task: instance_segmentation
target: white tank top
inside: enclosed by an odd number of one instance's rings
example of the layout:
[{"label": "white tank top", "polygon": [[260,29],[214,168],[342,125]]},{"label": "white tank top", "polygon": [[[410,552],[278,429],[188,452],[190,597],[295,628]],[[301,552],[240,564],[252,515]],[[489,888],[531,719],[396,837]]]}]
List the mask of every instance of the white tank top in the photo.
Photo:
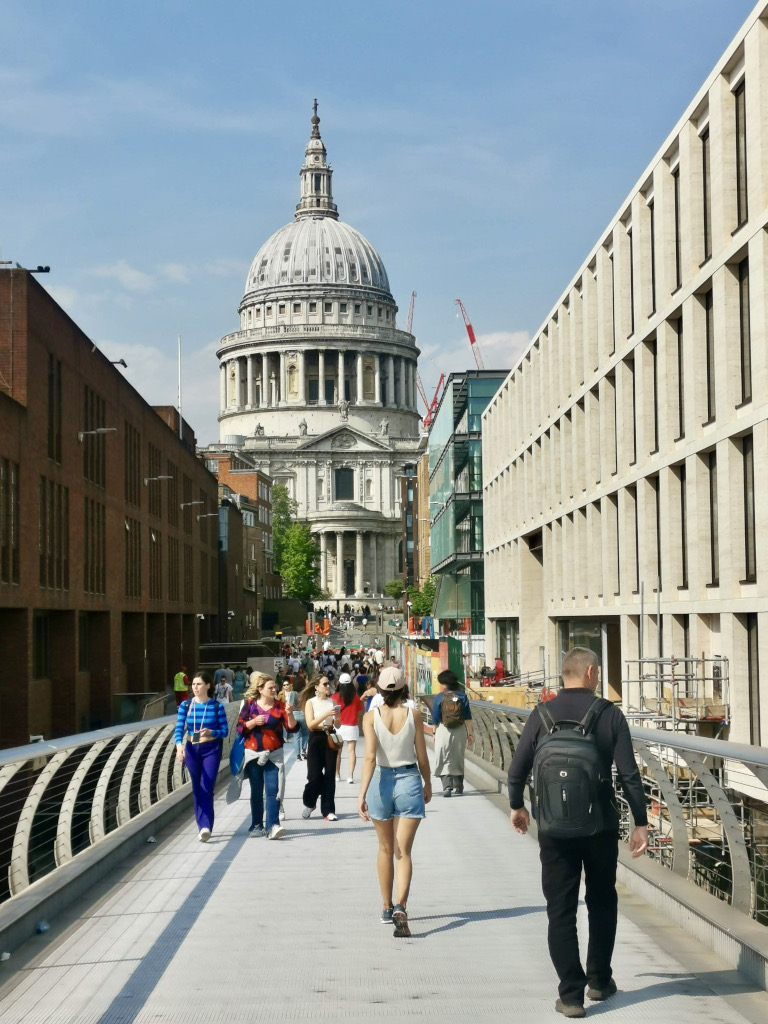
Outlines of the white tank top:
[{"label": "white tank top", "polygon": [[[317,719],[326,714],[331,710],[335,708],[335,703],[329,699],[322,699],[316,696],[306,703],[312,703],[313,718]],[[326,717],[320,727],[324,729],[329,729],[332,727],[333,719]]]},{"label": "white tank top", "polygon": [[375,708],[374,713],[373,725],[377,740],[376,760],[378,765],[391,768],[399,767],[415,763],[417,759],[415,748],[415,725],[412,708],[408,708],[405,723],[398,733],[392,734],[382,720],[380,708]]}]

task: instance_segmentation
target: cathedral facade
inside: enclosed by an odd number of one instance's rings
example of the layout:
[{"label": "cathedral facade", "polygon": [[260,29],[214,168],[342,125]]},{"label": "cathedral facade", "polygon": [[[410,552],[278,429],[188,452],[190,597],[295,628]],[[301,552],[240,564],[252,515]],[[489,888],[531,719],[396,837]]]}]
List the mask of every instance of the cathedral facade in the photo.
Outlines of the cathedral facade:
[{"label": "cathedral facade", "polygon": [[354,228],[340,220],[332,192],[332,169],[320,134],[316,103],[311,133],[300,174],[300,197],[293,220],[270,237],[257,253],[250,268],[239,310],[240,330],[222,337],[217,355],[220,369],[220,442],[208,450],[232,451],[243,473],[260,471],[286,487],[298,503],[300,517],[308,522],[320,548],[320,586],[331,598],[364,601],[382,596],[385,583],[401,575],[401,478],[414,469],[420,445],[416,379],[418,350],[414,336],[397,328],[397,309],[382,260],[371,244]]}]

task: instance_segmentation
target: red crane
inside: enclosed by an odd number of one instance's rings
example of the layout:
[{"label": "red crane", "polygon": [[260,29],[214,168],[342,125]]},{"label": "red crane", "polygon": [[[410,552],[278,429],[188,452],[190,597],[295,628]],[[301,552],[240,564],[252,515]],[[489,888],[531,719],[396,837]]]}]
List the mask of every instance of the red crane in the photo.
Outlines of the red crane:
[{"label": "red crane", "polygon": [[455,300],[459,308],[464,321],[476,365],[479,370],[485,369],[480,348],[475,336],[474,330],[464,306],[460,299]]},{"label": "red crane", "polygon": [[[439,398],[444,379],[444,374],[440,375],[438,384],[431,402],[428,399],[421,377],[417,369],[416,374],[416,382],[418,390],[426,411],[423,421],[424,427],[430,427],[439,403]],[[417,292],[411,291],[408,313],[406,323],[406,332],[410,334],[412,330],[415,300]]]}]

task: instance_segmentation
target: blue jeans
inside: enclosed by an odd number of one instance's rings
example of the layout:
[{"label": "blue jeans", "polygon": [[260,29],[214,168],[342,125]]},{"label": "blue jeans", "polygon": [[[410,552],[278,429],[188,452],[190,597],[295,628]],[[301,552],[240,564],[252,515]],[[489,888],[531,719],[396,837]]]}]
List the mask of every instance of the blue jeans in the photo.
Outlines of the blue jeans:
[{"label": "blue jeans", "polygon": [[265,827],[268,832],[279,821],[278,784],[278,766],[270,760],[263,766],[259,765],[256,759],[248,761],[245,770],[245,774],[250,784],[251,827],[261,827],[263,823],[264,805],[264,794],[266,790],[266,820]]},{"label": "blue jeans", "polygon": [[300,730],[297,734],[298,753],[306,753],[309,737],[309,730],[306,724],[305,711],[294,710],[295,721],[300,725]]}]

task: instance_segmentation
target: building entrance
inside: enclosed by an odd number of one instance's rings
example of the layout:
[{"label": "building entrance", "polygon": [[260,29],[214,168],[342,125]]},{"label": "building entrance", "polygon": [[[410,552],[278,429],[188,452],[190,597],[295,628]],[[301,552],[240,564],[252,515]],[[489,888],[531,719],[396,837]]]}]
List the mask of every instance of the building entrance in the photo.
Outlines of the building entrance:
[{"label": "building entrance", "polygon": [[606,619],[584,618],[558,620],[558,672],[561,668],[564,654],[574,646],[587,647],[597,655],[600,671],[600,682],[597,693],[609,700],[621,703],[622,695],[622,668],[619,618]]},{"label": "building entrance", "polygon": [[345,596],[350,596],[354,594],[355,590],[355,565],[354,560],[345,560],[344,565],[344,586]]}]

